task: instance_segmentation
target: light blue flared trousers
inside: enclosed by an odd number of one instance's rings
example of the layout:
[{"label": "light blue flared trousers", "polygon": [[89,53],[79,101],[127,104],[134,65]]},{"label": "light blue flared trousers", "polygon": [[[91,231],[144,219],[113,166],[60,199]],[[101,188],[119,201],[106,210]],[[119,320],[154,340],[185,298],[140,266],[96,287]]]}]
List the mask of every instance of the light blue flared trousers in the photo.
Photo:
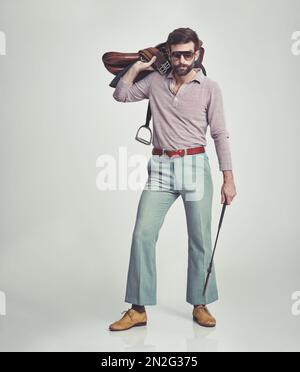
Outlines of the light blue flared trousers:
[{"label": "light blue flared trousers", "polygon": [[[209,159],[206,153],[200,153],[195,155],[175,156],[170,158],[166,155],[152,155],[148,162],[148,178],[140,197],[132,239],[126,289],[125,302],[142,305],[155,305],[157,301],[156,248],[156,244],[162,224],[168,211],[177,198],[181,195],[184,205],[188,235],[188,263],[187,278],[186,301],[191,304],[208,304],[218,300],[218,294],[216,281],[215,268],[213,267],[205,297],[202,295],[208,266],[212,255],[211,227],[213,186]],[[174,243],[177,241],[174,231]]]}]

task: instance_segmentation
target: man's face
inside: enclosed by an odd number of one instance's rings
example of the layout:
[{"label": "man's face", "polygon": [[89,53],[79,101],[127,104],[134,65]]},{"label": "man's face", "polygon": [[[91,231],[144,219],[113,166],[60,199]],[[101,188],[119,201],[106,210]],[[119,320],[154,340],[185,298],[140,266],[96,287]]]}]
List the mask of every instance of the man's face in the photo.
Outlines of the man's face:
[{"label": "man's face", "polygon": [[[179,76],[185,76],[193,69],[195,60],[197,60],[199,56],[199,51],[195,52],[194,47],[194,43],[191,41],[185,44],[181,44],[171,45],[171,50],[169,53],[169,59],[173,68],[173,72]],[[188,52],[183,55],[177,52]]]}]

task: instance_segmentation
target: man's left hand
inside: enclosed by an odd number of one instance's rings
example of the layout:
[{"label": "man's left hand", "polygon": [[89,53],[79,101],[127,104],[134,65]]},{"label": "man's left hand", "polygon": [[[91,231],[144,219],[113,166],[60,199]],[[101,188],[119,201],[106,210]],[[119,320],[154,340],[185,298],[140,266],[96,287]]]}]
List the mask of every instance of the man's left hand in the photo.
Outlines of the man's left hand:
[{"label": "man's left hand", "polygon": [[236,195],[237,194],[236,191],[234,180],[225,180],[222,186],[221,191],[221,204],[224,204],[226,199],[227,204],[231,204],[231,203],[233,199]]}]

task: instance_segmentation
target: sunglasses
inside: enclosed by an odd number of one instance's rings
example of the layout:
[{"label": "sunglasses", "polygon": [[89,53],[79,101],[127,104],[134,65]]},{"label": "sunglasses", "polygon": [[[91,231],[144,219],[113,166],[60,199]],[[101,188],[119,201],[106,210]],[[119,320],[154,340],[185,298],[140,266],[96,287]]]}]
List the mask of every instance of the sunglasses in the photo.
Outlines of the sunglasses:
[{"label": "sunglasses", "polygon": [[185,59],[186,60],[188,61],[192,59],[195,53],[196,52],[186,51],[176,51],[171,53],[171,57],[176,60],[180,59],[181,57],[181,55],[183,55]]}]

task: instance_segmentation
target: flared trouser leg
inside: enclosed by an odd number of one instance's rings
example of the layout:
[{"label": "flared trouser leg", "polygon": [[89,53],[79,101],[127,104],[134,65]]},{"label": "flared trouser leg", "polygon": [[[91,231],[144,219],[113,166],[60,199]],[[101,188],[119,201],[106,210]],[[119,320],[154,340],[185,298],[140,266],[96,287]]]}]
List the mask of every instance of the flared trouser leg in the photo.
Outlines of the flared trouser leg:
[{"label": "flared trouser leg", "polygon": [[157,295],[156,288],[157,284],[156,265],[156,243],[158,239],[160,229],[163,223],[166,213],[177,198],[179,194],[167,191],[159,191],[143,190],[140,199],[137,212],[136,221],[132,237],[131,249],[129,266],[127,278],[127,283],[125,301],[133,304],[148,305],[155,305],[157,302]]},{"label": "flared trouser leg", "polygon": [[202,296],[208,268],[212,254],[212,244],[211,233],[212,211],[213,185],[208,157],[205,155],[203,164],[201,166],[203,181],[203,191],[201,194],[202,197],[194,200],[185,198],[186,194],[184,191],[182,194],[186,217],[188,236],[188,261],[187,278],[186,301],[191,304],[208,304],[218,300],[218,292],[216,280],[215,266],[213,265],[208,285],[205,296]]}]

